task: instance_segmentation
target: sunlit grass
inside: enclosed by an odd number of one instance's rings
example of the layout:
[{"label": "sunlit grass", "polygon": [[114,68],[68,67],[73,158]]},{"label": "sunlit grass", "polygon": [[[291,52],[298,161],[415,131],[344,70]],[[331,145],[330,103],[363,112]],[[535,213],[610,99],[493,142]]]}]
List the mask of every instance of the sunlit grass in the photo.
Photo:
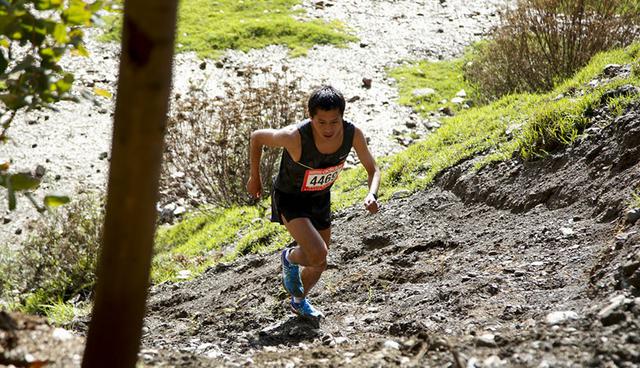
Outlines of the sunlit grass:
[{"label": "sunlit grass", "polygon": [[[468,97],[464,97],[465,103],[472,104],[474,91],[472,87],[465,82],[463,78],[462,68],[465,62],[462,58],[449,61],[432,62],[428,61],[419,61],[406,66],[390,69],[387,73],[397,81],[400,95],[399,103],[412,106],[415,110],[425,116],[430,112],[446,106],[455,112],[462,109],[462,105],[450,101],[463,89]],[[426,89],[433,89],[433,94],[422,94],[417,92]]]},{"label": "sunlit grass", "polygon": [[[184,0],[179,3],[178,22],[176,41],[178,52],[193,51],[201,57],[218,58],[225,49],[247,50],[262,48],[268,45],[286,45],[291,51],[292,56],[303,55],[314,45],[328,45],[345,46],[348,42],[357,41],[356,37],[350,34],[344,25],[338,22],[327,23],[319,20],[301,20],[304,11],[293,8],[301,2],[297,0],[220,0],[216,1],[204,0]],[[106,41],[116,41],[120,39],[121,27],[120,16],[107,18],[106,32],[102,39]]]},{"label": "sunlit grass", "polygon": [[180,272],[186,270],[192,276],[196,276],[217,263],[233,260],[238,256],[250,253],[267,252],[284,246],[290,239],[284,227],[270,222],[267,218],[263,207],[257,206],[243,206],[209,212],[196,212],[188,216],[177,225],[160,229],[156,238],[156,254],[153,259],[152,266],[152,282],[159,283],[165,281],[174,281],[180,279]]}]

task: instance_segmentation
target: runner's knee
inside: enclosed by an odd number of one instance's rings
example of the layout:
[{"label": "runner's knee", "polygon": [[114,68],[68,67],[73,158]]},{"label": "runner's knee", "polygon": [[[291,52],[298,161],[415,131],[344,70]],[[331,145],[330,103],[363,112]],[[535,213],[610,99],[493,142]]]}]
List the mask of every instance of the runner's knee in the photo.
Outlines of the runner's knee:
[{"label": "runner's knee", "polygon": [[328,252],[327,246],[323,243],[313,248],[313,250],[307,255],[307,259],[309,263],[309,266],[314,267],[326,269],[327,263],[326,261]]}]

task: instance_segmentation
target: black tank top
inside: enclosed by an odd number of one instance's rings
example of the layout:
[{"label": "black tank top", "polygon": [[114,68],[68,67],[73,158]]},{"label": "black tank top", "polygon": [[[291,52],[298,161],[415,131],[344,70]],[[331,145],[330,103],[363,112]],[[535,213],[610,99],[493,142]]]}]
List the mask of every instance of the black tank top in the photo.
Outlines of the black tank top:
[{"label": "black tank top", "polygon": [[[323,194],[329,191],[339,171],[336,171],[336,166],[343,164],[351,149],[355,130],[355,125],[343,119],[343,142],[336,152],[329,154],[320,153],[317,149],[313,137],[311,121],[308,119],[296,125],[301,137],[301,156],[298,162],[294,161],[287,150],[283,149],[279,172],[274,183],[275,189],[285,193],[306,193],[310,195]],[[329,182],[332,184],[322,185]]]}]

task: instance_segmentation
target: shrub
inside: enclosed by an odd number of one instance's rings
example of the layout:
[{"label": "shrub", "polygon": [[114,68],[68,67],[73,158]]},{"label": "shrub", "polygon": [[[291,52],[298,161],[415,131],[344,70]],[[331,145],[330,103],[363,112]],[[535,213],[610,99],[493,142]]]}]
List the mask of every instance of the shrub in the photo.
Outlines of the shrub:
[{"label": "shrub", "polygon": [[476,45],[471,61],[465,66],[465,76],[486,99],[493,99],[513,92],[537,92],[551,90],[558,82],[571,76],[578,70],[586,65],[592,56],[601,51],[629,45],[640,35],[640,3],[635,0],[613,0],[609,1],[589,0],[519,0],[514,9],[508,9],[502,13],[500,25],[494,29],[490,40]]},{"label": "shrub", "polygon": [[96,195],[79,195],[59,212],[32,222],[34,235],[29,238],[20,249],[0,259],[0,273],[4,278],[1,292],[3,298],[11,299],[16,292],[20,296],[18,302],[29,312],[46,312],[46,306],[66,301],[79,295],[87,299],[95,284],[95,270],[99,249],[104,212],[101,199]]},{"label": "shrub", "polygon": [[[198,191],[202,202],[226,207],[253,203],[245,188],[249,173],[249,140],[251,131],[263,128],[280,128],[294,123],[304,116],[303,94],[299,87],[299,78],[290,78],[284,67],[282,72],[274,72],[267,68],[258,69],[249,68],[238,87],[226,83],[226,96],[213,99],[201,88],[193,86],[186,96],[178,98],[169,119],[166,143],[165,166],[161,187],[163,192],[168,192],[177,184],[192,186]],[[264,149],[262,159],[261,172],[264,193],[269,193],[280,150]],[[171,181],[180,176],[181,184]],[[176,193],[182,197],[187,193]]]}]

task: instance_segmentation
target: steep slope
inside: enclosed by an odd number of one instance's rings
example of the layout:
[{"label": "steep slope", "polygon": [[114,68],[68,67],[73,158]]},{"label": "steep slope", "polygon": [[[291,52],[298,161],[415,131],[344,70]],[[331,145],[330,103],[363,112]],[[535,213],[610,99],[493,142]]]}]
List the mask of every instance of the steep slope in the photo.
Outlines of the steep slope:
[{"label": "steep slope", "polygon": [[196,280],[180,284],[160,285],[152,289],[141,356],[147,364],[187,366],[232,366],[250,364],[285,366],[397,365],[420,366],[631,366],[640,363],[639,334],[640,226],[623,222],[624,209],[640,178],[640,104],[634,104],[616,119],[605,109],[594,114],[592,127],[572,146],[541,161],[523,163],[513,160],[472,172],[473,161],[464,162],[443,174],[432,189],[387,202],[380,213],[372,217],[357,207],[336,214],[328,268],[311,298],[328,316],[319,329],[290,315],[286,308],[287,298],[280,285],[278,254],[251,256],[210,269]]},{"label": "steep slope", "polygon": [[[212,268],[196,280],[178,284],[165,284],[152,287],[140,356],[146,365],[195,367],[256,365],[261,366],[383,366],[546,367],[609,366],[634,367],[640,363],[640,224],[624,214],[630,195],[640,181],[640,101],[615,118],[606,108],[594,113],[591,127],[574,145],[543,160],[525,163],[513,160],[472,172],[473,160],[464,162],[445,172],[431,189],[386,202],[381,212],[373,217],[356,207],[337,213],[328,269],[311,298],[328,316],[318,327],[291,316],[286,308],[287,298],[280,285],[278,254],[254,255]],[[79,364],[84,342],[65,331],[45,326],[42,320],[11,314],[0,315],[0,364],[68,366]]]}]

